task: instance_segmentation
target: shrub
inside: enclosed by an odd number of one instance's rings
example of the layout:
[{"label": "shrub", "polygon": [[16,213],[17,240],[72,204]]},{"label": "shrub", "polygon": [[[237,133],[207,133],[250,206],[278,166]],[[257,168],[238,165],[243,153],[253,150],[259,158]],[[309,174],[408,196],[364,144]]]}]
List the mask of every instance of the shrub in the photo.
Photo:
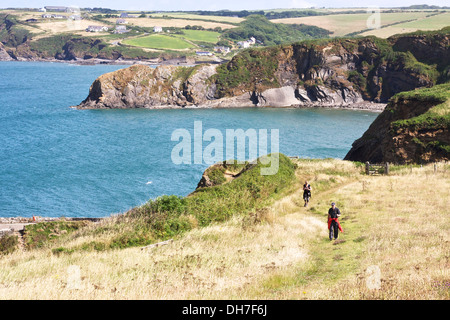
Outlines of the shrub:
[{"label": "shrub", "polygon": [[18,237],[14,235],[4,235],[0,237],[0,255],[4,254],[8,254],[15,251],[17,249],[18,243]]}]

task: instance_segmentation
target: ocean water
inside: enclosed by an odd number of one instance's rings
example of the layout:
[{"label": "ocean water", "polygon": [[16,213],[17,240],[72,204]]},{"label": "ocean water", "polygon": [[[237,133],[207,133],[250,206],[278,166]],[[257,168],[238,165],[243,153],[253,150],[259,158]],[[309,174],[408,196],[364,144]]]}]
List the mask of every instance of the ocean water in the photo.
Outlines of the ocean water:
[{"label": "ocean water", "polygon": [[[27,216],[35,215],[53,217],[101,217],[122,212],[164,194],[186,195],[194,190],[208,164],[174,164],[171,157],[172,150],[179,142],[170,140],[175,129],[186,129],[194,135],[194,121],[202,121],[203,131],[210,128],[217,129],[225,135],[227,129],[267,129],[269,133],[275,129],[279,130],[279,150],[286,155],[314,158],[343,158],[350,148],[353,141],[360,137],[378,115],[372,112],[328,109],[279,109],[267,108],[151,110],[77,110],[69,107],[78,104],[87,96],[91,84],[99,75],[124,67],[108,65],[82,66],[58,63],[0,62],[0,217]],[[210,143],[204,141],[203,148]]]}]

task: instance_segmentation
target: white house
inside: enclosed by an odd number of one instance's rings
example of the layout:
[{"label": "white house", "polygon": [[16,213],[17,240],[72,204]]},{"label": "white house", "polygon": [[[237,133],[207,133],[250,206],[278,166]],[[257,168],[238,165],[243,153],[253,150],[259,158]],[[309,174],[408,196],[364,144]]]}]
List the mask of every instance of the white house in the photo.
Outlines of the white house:
[{"label": "white house", "polygon": [[196,55],[203,56],[212,56],[212,53],[211,52],[203,51],[196,51]]},{"label": "white house", "polygon": [[116,25],[114,33],[117,34],[127,33],[129,30],[128,31],[125,25]]},{"label": "white house", "polygon": [[256,43],[256,39],[253,37],[252,37],[248,40],[244,41],[239,41],[237,44],[240,46],[238,47],[244,48],[248,48]]},{"label": "white house", "polygon": [[221,46],[217,46],[213,48],[215,49],[214,50],[220,53],[226,54],[230,52],[230,48],[228,47]]},{"label": "white house", "polygon": [[46,11],[59,12],[68,12],[68,7],[60,6],[45,6]]},{"label": "white house", "polygon": [[95,26],[91,25],[85,30],[88,32],[103,32],[108,31],[108,27],[104,26]]},{"label": "white house", "polygon": [[116,20],[116,24],[127,24],[128,22],[124,19],[120,18]]},{"label": "white house", "polygon": [[250,47],[250,43],[247,41],[239,41],[237,44],[240,46],[238,47],[244,48],[248,48]]},{"label": "white house", "polygon": [[155,26],[153,30],[155,32],[162,32],[163,31],[162,27],[158,26]]}]

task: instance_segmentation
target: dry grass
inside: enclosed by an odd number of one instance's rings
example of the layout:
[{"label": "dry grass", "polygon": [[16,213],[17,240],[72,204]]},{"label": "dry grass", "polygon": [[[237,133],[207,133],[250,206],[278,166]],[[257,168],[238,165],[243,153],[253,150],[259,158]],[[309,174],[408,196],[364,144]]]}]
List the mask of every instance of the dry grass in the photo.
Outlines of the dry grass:
[{"label": "dry grass", "polygon": [[[141,18],[127,18],[126,20],[132,25],[143,27],[150,27],[159,26],[164,28],[167,27],[172,27],[183,28],[188,25],[198,25],[203,27],[206,29],[220,27],[223,29],[227,29],[235,27],[234,25],[226,24],[227,23],[214,22],[197,20],[179,19],[163,19]],[[108,19],[104,19],[112,23],[115,23],[117,19],[113,18]]]},{"label": "dry grass", "polygon": [[[236,216],[227,222],[193,230],[168,245],[145,250],[137,248],[96,252],[77,251],[71,254],[53,255],[49,249],[14,253],[0,259],[0,299],[449,299],[450,265],[449,238],[447,227],[450,222],[448,207],[450,184],[447,165],[439,164],[436,174],[431,166],[396,171],[390,176],[369,177],[360,174],[360,168],[349,162],[337,160],[301,160],[297,170],[298,181],[292,188],[293,192],[267,208],[246,217]],[[327,240],[326,211],[331,200],[337,201],[343,215],[341,220],[345,233],[341,234],[338,243]],[[308,178],[313,188],[311,208],[303,208],[300,186]],[[380,288],[368,288],[369,272],[375,267],[380,271]],[[86,237],[73,242],[72,246],[95,239]]]},{"label": "dry grass", "polygon": [[[298,24],[302,23],[304,24],[317,26],[329,30],[333,32],[333,36],[343,36],[347,34],[361,30],[361,31],[367,29],[367,22],[372,13],[359,13],[357,14],[336,14],[330,15],[280,19],[273,20],[273,22],[293,24],[292,23]],[[413,20],[419,20],[431,13],[422,11],[422,12],[380,13],[380,24],[383,26],[398,22]],[[371,34],[376,34],[378,37],[383,35],[383,28],[368,32]],[[431,23],[441,18],[437,16],[428,18]],[[430,27],[434,30],[441,29],[436,24],[436,28]],[[397,28],[397,33],[400,33],[401,29]]]}]

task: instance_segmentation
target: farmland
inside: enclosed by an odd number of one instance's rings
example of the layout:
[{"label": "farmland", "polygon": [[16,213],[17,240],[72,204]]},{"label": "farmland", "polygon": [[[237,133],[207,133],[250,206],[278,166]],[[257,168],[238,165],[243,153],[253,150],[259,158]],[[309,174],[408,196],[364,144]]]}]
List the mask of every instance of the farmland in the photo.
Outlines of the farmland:
[{"label": "farmland", "polygon": [[194,45],[180,38],[166,35],[147,35],[147,36],[128,39],[122,42],[125,44],[140,47],[146,48],[161,49],[174,49],[176,50],[193,48]]},{"label": "farmland", "polygon": [[419,30],[429,31],[432,30],[437,30],[445,27],[449,25],[450,17],[450,12],[449,12],[429,17],[424,17],[411,21],[403,23],[396,24],[388,27],[375,30],[371,30],[363,33],[360,35],[373,35],[378,37],[385,38],[395,34],[413,32]]},{"label": "farmland", "polygon": [[[175,58],[181,55],[194,56],[196,51],[213,51],[214,46],[231,48],[231,54],[215,53],[217,58],[229,58],[245,46],[241,44],[254,38],[252,46],[268,46],[312,39],[348,36],[363,36],[372,35],[382,38],[386,38],[396,34],[413,32],[419,30],[437,30],[449,25],[450,17],[450,10],[444,9],[435,10],[425,9],[381,9],[379,17],[379,28],[373,28],[372,12],[368,12],[365,8],[323,8],[321,9],[281,9],[253,11],[235,11],[161,12],[105,11],[84,11],[78,12],[80,19],[71,19],[67,13],[58,18],[52,17],[44,18],[42,12],[28,10],[0,10],[0,30],[3,34],[2,42],[5,47],[16,47],[21,44],[11,39],[23,39],[33,49],[42,47],[42,43],[60,43],[59,47],[43,52],[44,57],[48,53],[54,54],[63,51],[62,37],[67,40],[78,38],[77,42],[94,43],[100,39],[102,51],[101,57],[109,59],[120,55],[124,58],[129,57],[149,57],[150,51],[152,59],[165,55],[165,59]],[[88,26],[103,26],[109,29],[96,32],[86,32]],[[9,31],[2,27],[4,18],[8,16]],[[117,29],[118,25],[122,28],[120,33]],[[118,22],[122,15],[124,21]],[[14,26],[11,30],[11,20]]]},{"label": "farmland", "polygon": [[[398,12],[380,13],[380,24],[381,28],[376,30],[370,30],[362,35],[368,35],[389,36],[395,34],[391,32],[387,33],[383,33],[384,28],[391,28],[389,26],[394,24],[393,29],[403,34],[401,24],[406,28],[409,26],[408,32],[424,28],[428,30],[434,30],[442,28],[449,24],[449,13],[441,13],[437,14],[433,12],[425,11],[406,11],[404,12]],[[357,13],[353,14],[337,14],[307,17],[271,20],[272,22],[290,24],[304,24],[317,26],[329,30],[333,32],[332,36],[343,36],[364,31],[368,28],[368,21],[372,13]]]}]

